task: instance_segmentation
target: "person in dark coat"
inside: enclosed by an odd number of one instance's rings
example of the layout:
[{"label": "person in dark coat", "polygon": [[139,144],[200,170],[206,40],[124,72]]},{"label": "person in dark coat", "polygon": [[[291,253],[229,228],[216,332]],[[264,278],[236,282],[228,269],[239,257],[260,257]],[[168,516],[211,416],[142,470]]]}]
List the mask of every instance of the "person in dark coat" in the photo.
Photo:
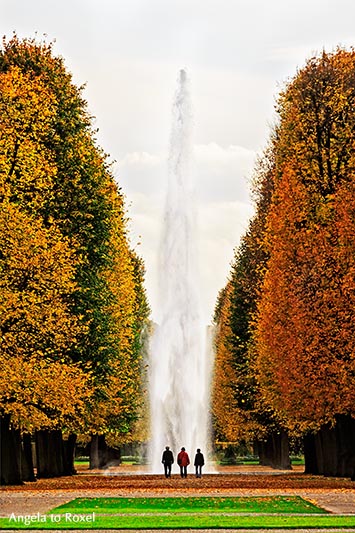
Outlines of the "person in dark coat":
[{"label": "person in dark coat", "polygon": [[174,459],[172,451],[169,448],[169,446],[166,446],[165,450],[164,450],[162,458],[162,462],[164,466],[164,471],[166,479],[171,477],[171,469],[173,462],[174,464]]},{"label": "person in dark coat", "polygon": [[197,478],[201,478],[202,476],[202,467],[204,464],[204,457],[200,449],[197,449],[197,451],[195,457],[194,464],[196,471],[196,476]]},{"label": "person in dark coat", "polygon": [[188,455],[184,447],[182,447],[180,452],[179,452],[177,460],[180,467],[180,474],[182,478],[186,478],[187,476],[187,467],[190,463],[190,460]]}]

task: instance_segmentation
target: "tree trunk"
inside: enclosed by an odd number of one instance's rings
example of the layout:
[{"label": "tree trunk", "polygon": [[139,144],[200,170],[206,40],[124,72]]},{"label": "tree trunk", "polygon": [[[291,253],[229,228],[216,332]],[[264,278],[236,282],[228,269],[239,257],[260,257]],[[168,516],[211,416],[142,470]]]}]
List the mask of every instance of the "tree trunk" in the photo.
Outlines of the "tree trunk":
[{"label": "tree trunk", "polygon": [[99,450],[99,468],[102,469],[106,467],[109,461],[108,460],[108,447],[104,435],[99,435],[99,440],[98,444]]},{"label": "tree trunk", "polygon": [[271,466],[276,469],[280,469],[287,470],[291,469],[291,465],[289,453],[289,443],[287,434],[282,430],[279,431],[272,434],[272,462]]},{"label": "tree trunk", "polygon": [[355,480],[355,420],[351,417],[347,415],[338,415],[336,418],[336,423],[334,427],[326,426],[321,427],[317,433],[307,435],[304,440],[305,467],[305,473],[330,476],[349,477]]},{"label": "tree trunk", "polygon": [[27,433],[23,434],[21,454],[22,453],[21,469],[22,477],[23,481],[35,481],[36,479],[34,474],[34,470],[32,452],[32,448],[31,435]]},{"label": "tree trunk", "polygon": [[90,446],[90,469],[102,469],[106,468],[110,465],[119,465],[121,461],[120,450],[108,447],[104,435],[98,435],[94,434],[96,435],[92,435]]},{"label": "tree trunk", "polygon": [[269,466],[267,459],[266,452],[266,445],[264,441],[254,441],[254,453],[258,456],[259,460],[259,465],[264,466]]},{"label": "tree trunk", "polygon": [[37,467],[37,477],[42,478],[57,477],[64,474],[63,459],[63,442],[61,430],[41,430],[36,432],[36,445]]},{"label": "tree trunk", "polygon": [[314,436],[315,449],[317,461],[318,469],[318,474],[323,475],[324,473],[324,461],[323,450],[321,433],[320,429]]},{"label": "tree trunk", "polygon": [[63,475],[72,475],[76,474],[75,466],[74,465],[76,440],[77,438],[75,434],[70,434],[67,440],[63,440]]},{"label": "tree trunk", "polygon": [[271,466],[272,461],[271,458],[271,442],[268,437],[267,441],[258,441],[257,444],[257,451],[259,458],[259,464],[263,466]]},{"label": "tree trunk", "polygon": [[21,447],[20,432],[10,427],[10,415],[6,415],[0,418],[0,485],[15,485],[22,484],[21,459]]},{"label": "tree trunk", "polygon": [[287,434],[285,431],[281,430],[279,438],[280,443],[279,446],[280,446],[279,465],[280,468],[286,470],[290,470],[292,469],[290,457],[290,452],[289,439]]},{"label": "tree trunk", "polygon": [[90,458],[89,469],[97,469],[100,467],[99,454],[99,435],[95,434],[91,436],[90,451]]},{"label": "tree trunk", "polygon": [[337,470],[336,475],[340,477],[349,477],[354,480],[355,476],[355,420],[351,417],[347,415],[338,415],[335,429],[338,443],[338,453]]},{"label": "tree trunk", "polygon": [[290,460],[288,435],[281,429],[278,433],[274,432],[268,436],[267,440],[265,441],[258,442],[259,461],[261,465],[270,466],[275,469],[282,469],[287,470],[292,469]]},{"label": "tree trunk", "polygon": [[310,433],[304,436],[304,447],[305,469],[305,474],[311,474],[316,475],[320,474],[318,466],[315,441],[315,435]]},{"label": "tree trunk", "polygon": [[337,471],[338,453],[338,446],[335,429],[327,425],[322,428],[320,432],[320,436],[322,445],[323,461],[323,475],[328,476],[336,476]]}]

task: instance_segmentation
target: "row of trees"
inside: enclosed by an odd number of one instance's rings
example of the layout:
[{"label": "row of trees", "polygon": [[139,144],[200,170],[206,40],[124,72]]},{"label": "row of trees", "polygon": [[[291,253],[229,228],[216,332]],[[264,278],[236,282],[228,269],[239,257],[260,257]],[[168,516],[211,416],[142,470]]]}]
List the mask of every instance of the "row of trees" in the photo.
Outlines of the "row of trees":
[{"label": "row of trees", "polygon": [[144,265],[129,245],[123,195],[115,183],[106,155],[96,146],[95,133],[81,89],[75,86],[62,58],[54,56],[51,45],[30,40],[20,40],[15,36],[9,41],[4,40],[0,56],[0,331],[1,338],[0,371],[1,484],[16,483],[33,478],[31,442],[36,441],[38,477],[73,473],[73,449],[77,434],[92,439],[91,466],[99,466],[98,446],[105,435],[114,436],[118,442],[128,438],[137,417],[141,396],[141,359],[142,335],[148,319],[148,307],[143,285]]},{"label": "row of trees", "polygon": [[[269,147],[259,161],[255,174],[256,213],[236,252],[229,281],[219,296],[215,314],[217,371],[215,375],[213,405],[217,438],[229,441],[244,439],[256,441],[263,461],[273,465],[288,467],[288,438],[304,441],[306,471],[318,474],[355,476],[355,386],[355,99],[355,51],[338,50],[312,58],[285,87],[278,100],[278,122],[272,133]],[[221,369],[227,366],[229,371],[223,374]]]}]

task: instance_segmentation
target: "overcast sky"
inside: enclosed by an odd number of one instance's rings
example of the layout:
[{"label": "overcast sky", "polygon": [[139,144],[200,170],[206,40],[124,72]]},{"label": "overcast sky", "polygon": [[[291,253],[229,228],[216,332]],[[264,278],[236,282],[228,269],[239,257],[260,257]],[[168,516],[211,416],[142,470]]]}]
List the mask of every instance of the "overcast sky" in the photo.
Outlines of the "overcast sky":
[{"label": "overcast sky", "polygon": [[146,264],[146,285],[154,319],[159,320],[157,297],[157,257],[166,175],[166,160],[170,130],[171,109],[179,68],[186,68],[189,74],[194,113],[197,204],[199,220],[199,248],[201,264],[201,293],[205,322],[210,321],[218,291],[225,285],[234,249],[245,230],[253,210],[249,196],[249,183],[256,155],[267,144],[275,100],[286,79],[293,76],[311,55],[323,49],[330,51],[338,45],[351,46],[355,44],[355,0],[0,0],[0,21],[2,34],[10,37],[14,31],[21,37],[46,37],[47,41],[55,41],[55,53],[62,55],[77,85],[86,84],[85,94],[90,112],[96,117],[95,124],[99,129],[98,142],[115,162],[115,175],[126,196],[131,220],[131,240]]}]

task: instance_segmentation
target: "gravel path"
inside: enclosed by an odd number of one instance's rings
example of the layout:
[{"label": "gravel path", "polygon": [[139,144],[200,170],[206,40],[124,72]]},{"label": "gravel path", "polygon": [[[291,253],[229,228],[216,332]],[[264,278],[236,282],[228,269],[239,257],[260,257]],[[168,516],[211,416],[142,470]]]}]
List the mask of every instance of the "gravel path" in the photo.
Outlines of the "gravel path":
[{"label": "gravel path", "polygon": [[[84,489],[79,491],[74,490],[58,491],[46,491],[36,492],[22,491],[0,492],[0,517],[8,517],[11,513],[20,514],[33,514],[38,512],[41,514],[45,513],[56,507],[73,499],[81,497],[160,497],[165,496],[160,492],[158,493],[154,491],[144,492],[137,491],[128,493],[123,490]],[[355,514],[355,490],[348,489],[341,491],[339,489],[326,491],[322,490],[289,490],[279,489],[272,492],[276,495],[297,495],[309,500],[316,505],[336,514]],[[218,496],[270,496],[270,491],[265,491],[261,489],[256,489],[247,491],[243,490],[237,490],[219,491]],[[194,491],[179,491],[175,493],[169,493],[169,496],[216,496],[217,494],[208,491],[195,493]]]},{"label": "gravel path", "polygon": [[299,469],[292,472],[276,471],[258,467],[229,469],[220,474],[203,476],[199,481],[190,475],[187,480],[181,480],[178,475],[166,481],[162,476],[149,476],[144,473],[131,472],[129,476],[122,469],[118,470],[119,475],[99,475],[95,473],[82,472],[77,476],[47,480],[42,480],[16,487],[0,487],[0,517],[9,517],[10,513],[21,514],[43,514],[62,504],[79,497],[123,497],[232,496],[244,496],[298,495],[335,514],[355,514],[355,484],[346,479],[336,479],[303,475]]}]

